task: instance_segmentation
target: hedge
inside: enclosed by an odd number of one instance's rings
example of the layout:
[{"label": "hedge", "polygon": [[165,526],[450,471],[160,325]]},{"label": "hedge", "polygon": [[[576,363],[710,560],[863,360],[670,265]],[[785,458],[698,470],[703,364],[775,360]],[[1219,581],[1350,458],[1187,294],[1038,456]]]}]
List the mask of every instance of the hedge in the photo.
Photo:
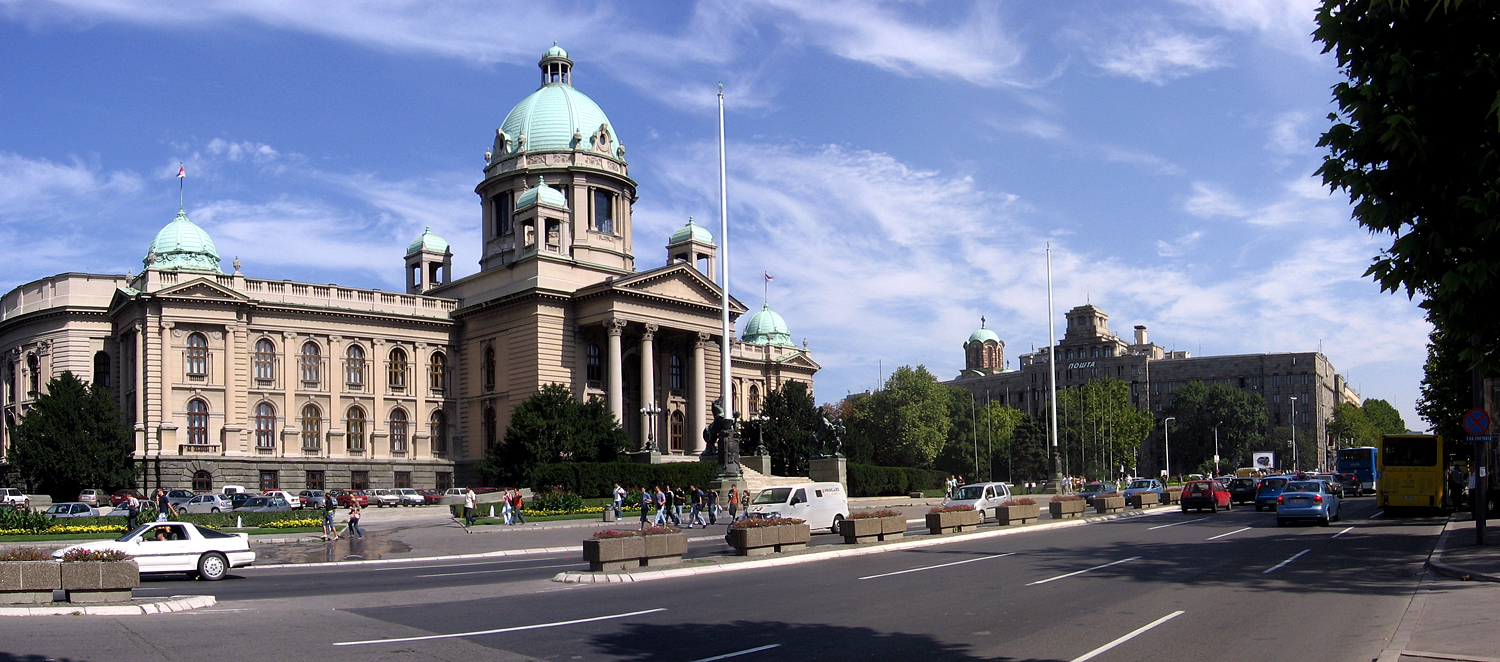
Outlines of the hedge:
[{"label": "hedge", "polygon": [[587,463],[577,462],[543,465],[532,470],[529,482],[535,494],[543,494],[556,487],[578,494],[581,498],[596,498],[611,497],[614,483],[629,487],[665,485],[682,486],[694,485],[705,487],[714,480],[717,474],[717,462],[694,461],[657,464],[645,464],[624,462],[604,463]]},{"label": "hedge", "polygon": [[[220,513],[182,514],[172,520],[204,525],[219,529],[235,527],[237,518],[241,520],[245,528],[255,528],[271,522],[290,520],[311,519],[321,519],[323,511],[316,509],[272,512],[236,513]],[[50,519],[49,525],[84,526],[123,526],[127,524],[127,516],[100,516],[95,517],[60,518]],[[142,517],[137,524],[144,524],[155,520]]]},{"label": "hedge", "polygon": [[906,467],[888,467],[851,463],[846,466],[849,491],[851,496],[859,497],[878,496],[902,496],[913,492],[942,488],[946,475],[939,471]]}]

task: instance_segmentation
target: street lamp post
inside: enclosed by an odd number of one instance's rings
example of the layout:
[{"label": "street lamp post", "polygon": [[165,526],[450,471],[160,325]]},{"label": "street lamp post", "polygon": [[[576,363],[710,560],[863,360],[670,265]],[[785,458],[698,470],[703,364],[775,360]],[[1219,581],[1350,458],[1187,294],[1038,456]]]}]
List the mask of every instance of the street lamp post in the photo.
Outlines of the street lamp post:
[{"label": "street lamp post", "polygon": [[759,413],[749,419],[756,422],[757,434],[757,446],[755,450],[757,456],[761,456],[765,454],[764,447],[764,423],[771,419],[763,414]]},{"label": "street lamp post", "polygon": [[1214,453],[1215,471],[1215,475],[1222,475],[1220,465],[1219,442],[1219,436],[1218,434],[1219,426],[1222,425],[1222,421],[1215,424],[1215,455]]},{"label": "street lamp post", "polygon": [[656,427],[656,416],[662,413],[662,410],[653,403],[651,407],[644,407],[640,410],[642,415],[648,417],[648,426],[645,444],[644,451],[649,452],[658,450],[654,441],[654,434]]},{"label": "street lamp post", "polygon": [[1171,474],[1170,469],[1170,442],[1169,423],[1175,420],[1175,417],[1168,417],[1163,420],[1164,436],[1165,467],[1168,482]]},{"label": "street lamp post", "polygon": [[1295,405],[1298,398],[1295,396],[1289,396],[1291,409],[1291,449],[1294,465],[1294,471],[1300,471],[1300,466],[1296,444],[1296,426]]}]

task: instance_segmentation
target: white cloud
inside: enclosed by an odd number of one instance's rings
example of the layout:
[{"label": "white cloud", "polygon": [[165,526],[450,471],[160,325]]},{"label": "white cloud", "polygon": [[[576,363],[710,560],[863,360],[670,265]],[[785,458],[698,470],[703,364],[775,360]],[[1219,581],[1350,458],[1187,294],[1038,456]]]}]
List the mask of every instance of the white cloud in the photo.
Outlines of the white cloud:
[{"label": "white cloud", "polygon": [[267,144],[243,141],[237,142],[228,141],[216,137],[205,146],[205,151],[214,156],[218,156],[230,161],[248,161],[256,163],[268,163],[276,160],[281,155]]},{"label": "white cloud", "polygon": [[1184,209],[1193,215],[1205,218],[1217,216],[1226,216],[1240,218],[1246,217],[1248,213],[1232,194],[1206,182],[1196,182],[1192,185],[1193,195],[1185,202]]},{"label": "white cloud", "polygon": [[129,263],[109,258],[130,243],[129,236],[110,227],[120,220],[119,202],[138,197],[143,188],[143,180],[138,174],[125,170],[106,171],[100,165],[76,159],[67,164],[0,151],[0,243],[8,247],[7,258],[0,267],[0,282],[26,282],[46,274],[89,268],[93,270],[123,273]]},{"label": "white cloud", "polygon": [[1220,46],[1218,39],[1202,38],[1177,32],[1154,30],[1146,30],[1127,35],[1114,42],[1096,49],[1092,59],[1097,66],[1110,73],[1162,86],[1171,80],[1223,66],[1218,53]]},{"label": "white cloud", "polygon": [[1316,138],[1307,134],[1306,126],[1310,118],[1308,113],[1296,111],[1283,113],[1276,117],[1268,131],[1266,149],[1288,156],[1303,155],[1315,152]]},{"label": "white cloud", "polygon": [[1157,240],[1157,252],[1160,257],[1178,257],[1188,253],[1203,235],[1202,231],[1192,231],[1173,241],[1169,242],[1164,240]]},{"label": "white cloud", "polygon": [[1175,0],[1180,3],[1197,9],[1202,17],[1211,23],[1226,29],[1261,34],[1271,45],[1286,51],[1307,56],[1315,56],[1322,49],[1312,41],[1311,34],[1315,28],[1315,18],[1319,2],[1315,0]]}]

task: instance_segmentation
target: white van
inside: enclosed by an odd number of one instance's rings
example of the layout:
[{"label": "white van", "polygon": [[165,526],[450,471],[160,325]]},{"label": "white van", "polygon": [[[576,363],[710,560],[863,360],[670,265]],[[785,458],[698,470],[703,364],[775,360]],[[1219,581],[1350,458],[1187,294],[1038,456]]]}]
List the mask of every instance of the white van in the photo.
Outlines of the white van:
[{"label": "white van", "polygon": [[221,494],[226,496],[235,494],[244,493],[247,491],[244,486],[236,485],[224,485],[221,489]]},{"label": "white van", "polygon": [[836,534],[842,521],[850,515],[845,490],[840,483],[804,483],[766,488],[751,502],[747,512],[748,517],[785,517],[805,520],[812,529],[827,528]]}]

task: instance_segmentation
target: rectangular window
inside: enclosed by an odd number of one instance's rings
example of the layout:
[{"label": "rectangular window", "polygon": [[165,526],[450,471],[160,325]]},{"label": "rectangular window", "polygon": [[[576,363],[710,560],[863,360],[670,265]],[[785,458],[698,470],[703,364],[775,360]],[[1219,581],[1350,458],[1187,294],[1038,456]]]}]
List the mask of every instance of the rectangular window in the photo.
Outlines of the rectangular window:
[{"label": "rectangular window", "polygon": [[453,480],[451,472],[436,472],[436,489],[441,492],[444,492],[453,487]]},{"label": "rectangular window", "polygon": [[411,488],[411,472],[407,471],[396,471],[394,474],[394,488]]},{"label": "rectangular window", "polygon": [[357,490],[362,490],[369,489],[368,471],[359,470],[351,471],[350,489]]},{"label": "rectangular window", "polygon": [[324,484],[325,471],[319,470],[308,470],[306,473],[306,488],[310,490],[321,490],[325,489]]},{"label": "rectangular window", "polygon": [[514,204],[511,191],[506,191],[495,197],[493,201],[493,209],[495,221],[495,235],[499,237],[509,235],[512,230],[512,215]]},{"label": "rectangular window", "polygon": [[260,491],[265,492],[265,491],[278,489],[278,472],[275,470],[259,470],[260,487]]},{"label": "rectangular window", "polygon": [[614,195],[607,191],[596,189],[593,192],[593,228],[596,232],[614,234],[614,222],[613,211]]}]

